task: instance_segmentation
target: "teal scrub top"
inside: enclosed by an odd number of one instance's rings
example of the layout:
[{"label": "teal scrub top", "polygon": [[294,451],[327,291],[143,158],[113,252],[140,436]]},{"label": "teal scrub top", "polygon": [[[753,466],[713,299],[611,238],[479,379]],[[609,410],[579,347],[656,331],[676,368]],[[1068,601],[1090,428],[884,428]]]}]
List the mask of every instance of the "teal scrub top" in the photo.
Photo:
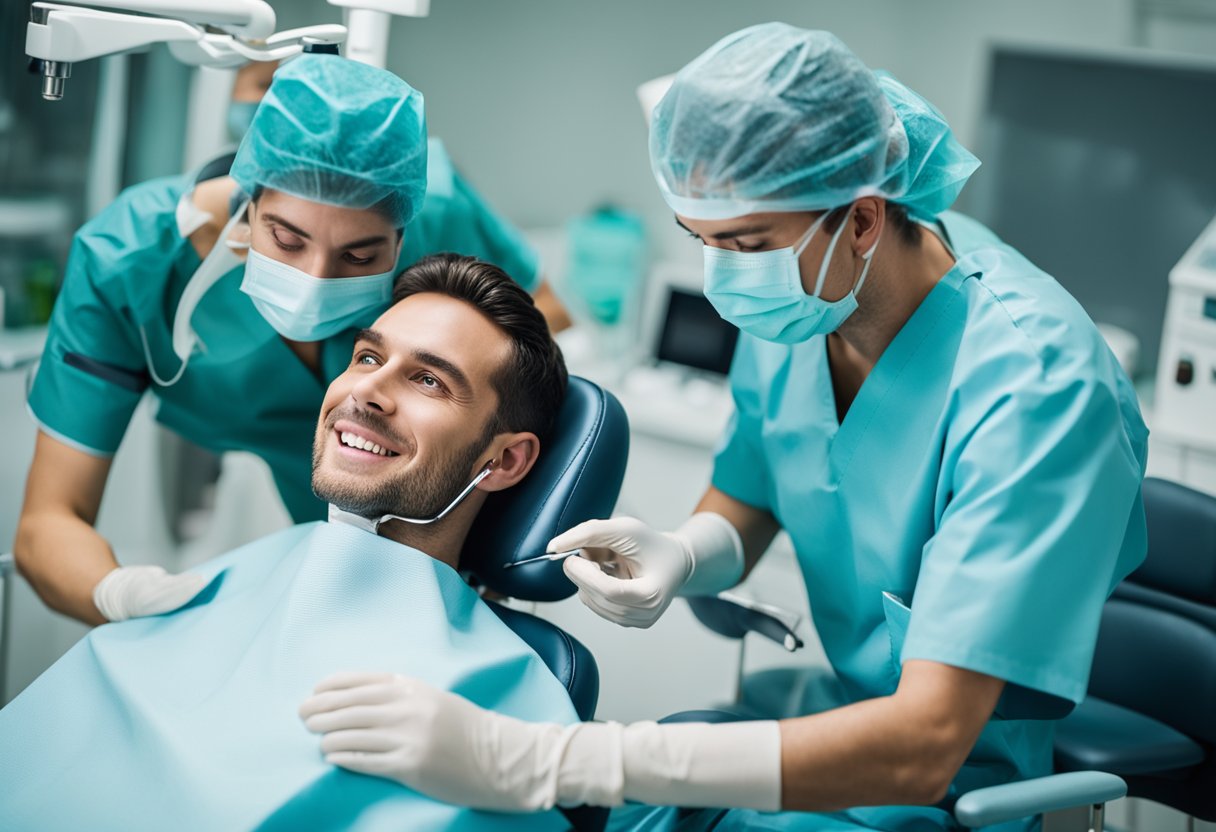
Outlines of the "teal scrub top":
[{"label": "teal scrub top", "polygon": [[[374,310],[359,325],[321,342],[321,375],[313,376],[240,290],[244,266],[234,268],[206,293],[190,320],[200,342],[179,382],[166,388],[153,382],[140,331],[146,334],[151,362],[158,378],[172,378],[181,363],[172,350],[172,324],[180,296],[201,262],[191,244],[179,232],[176,216],[178,201],[194,187],[189,175],[152,180],[128,189],[76,234],[50,325],[46,345],[30,394],[28,407],[45,433],[96,456],[115,453],[140,397],[148,390],[158,399],[157,420],[185,438],[216,453],[232,450],[252,451],[268,463],[285,504],[296,523],[325,518],[325,505],[311,493],[311,448],[320,407],[327,384],[349,366],[356,330],[373,322],[384,309]],[[427,194],[420,214],[405,228],[400,268],[427,254],[452,251],[476,256],[498,265],[524,287],[533,291],[540,281],[538,257],[518,231],[496,216],[469,184],[456,173],[440,141],[429,142]]]},{"label": "teal scrub top", "polygon": [[[812,616],[828,658],[851,702],[892,694],[908,659],[929,660],[1001,678],[1007,683],[1001,703],[953,785],[947,804],[969,789],[1051,773],[1052,720],[1026,717],[1060,715],[1085,695],[1102,606],[1115,585],[1145,558],[1146,534],[1140,491],[1148,437],[1131,384],[1083,309],[1058,283],[976,221],[950,212],[940,219],[958,262],[936,285],[882,355],[839,423],[823,336],[789,347],[741,336],[730,377],[737,411],[715,459],[712,485],[736,499],[772,513],[791,536],[806,584]],[[732,813],[720,828],[948,828],[947,812],[930,808],[878,807],[843,813],[826,826],[823,818]]]}]

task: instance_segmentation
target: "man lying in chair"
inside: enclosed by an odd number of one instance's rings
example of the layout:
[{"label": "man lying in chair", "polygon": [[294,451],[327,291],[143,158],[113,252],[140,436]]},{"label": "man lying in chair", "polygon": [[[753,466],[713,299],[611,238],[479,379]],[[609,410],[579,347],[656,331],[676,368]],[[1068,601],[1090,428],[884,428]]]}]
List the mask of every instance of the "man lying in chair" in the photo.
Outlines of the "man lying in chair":
[{"label": "man lying in chair", "polygon": [[[487,708],[531,721],[573,723],[577,718],[566,691],[540,660],[487,606],[456,572],[471,524],[488,493],[510,488],[528,475],[558,414],[568,384],[564,362],[532,300],[497,268],[469,258],[443,254],[421,261],[398,278],[392,307],[358,338],[349,368],[328,387],[313,451],[315,492],[333,505],[330,522],[295,526],[230,553],[195,570],[207,580],[200,595],[176,613],[106,625],[93,631],[0,714],[0,829],[272,829],[563,828],[561,815],[490,815],[439,803],[387,780],[351,773],[367,755],[362,735],[326,722],[322,741],[296,712],[303,701],[367,705],[343,711],[367,714],[399,673],[457,693]],[[343,675],[339,671],[368,667],[383,670],[383,677]]]}]

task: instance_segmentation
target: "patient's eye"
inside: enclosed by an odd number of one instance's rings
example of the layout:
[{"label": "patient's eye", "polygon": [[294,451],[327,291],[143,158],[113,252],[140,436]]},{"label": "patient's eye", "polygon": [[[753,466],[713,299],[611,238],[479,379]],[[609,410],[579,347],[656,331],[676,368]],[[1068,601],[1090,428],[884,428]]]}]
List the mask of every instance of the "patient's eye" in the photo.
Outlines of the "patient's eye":
[{"label": "patient's eye", "polygon": [[356,353],[354,361],[355,365],[374,366],[379,364],[377,357],[370,353],[366,352]]},{"label": "patient's eye", "polygon": [[439,391],[443,390],[443,384],[437,377],[430,373],[424,372],[416,375],[416,380],[424,387],[430,390]]}]

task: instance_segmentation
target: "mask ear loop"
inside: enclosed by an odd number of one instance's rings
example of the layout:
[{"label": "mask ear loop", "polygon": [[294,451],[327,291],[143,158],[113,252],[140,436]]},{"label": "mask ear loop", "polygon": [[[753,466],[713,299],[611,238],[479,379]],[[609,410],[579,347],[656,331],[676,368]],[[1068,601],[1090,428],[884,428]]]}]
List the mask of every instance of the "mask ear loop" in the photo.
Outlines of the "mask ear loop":
[{"label": "mask ear loop", "polygon": [[854,297],[860,291],[864,283],[879,241],[881,238],[881,231],[879,237],[866,253],[862,256],[864,263],[862,271],[852,291]]},{"label": "mask ear loop", "polygon": [[[847,226],[853,205],[849,204],[840,226],[832,236],[820,267],[814,291],[812,297],[820,297],[834,250],[843,232]],[[827,219],[828,213],[821,219]]]},{"label": "mask ear loop", "polygon": [[793,247],[795,256],[801,256],[815,234],[823,225],[834,209],[827,211],[815,220],[810,227],[799,239]]}]

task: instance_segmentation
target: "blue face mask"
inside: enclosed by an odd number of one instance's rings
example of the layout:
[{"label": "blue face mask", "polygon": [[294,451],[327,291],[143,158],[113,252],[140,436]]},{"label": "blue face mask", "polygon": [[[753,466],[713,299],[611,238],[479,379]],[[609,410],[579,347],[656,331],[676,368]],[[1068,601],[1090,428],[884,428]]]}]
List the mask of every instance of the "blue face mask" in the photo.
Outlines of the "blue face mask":
[{"label": "blue face mask", "polygon": [[856,294],[864,283],[877,242],[863,257],[865,265],[852,290],[838,301],[827,301],[820,296],[834,249],[847,224],[848,212],[831,239],[820,268],[813,294],[808,295],[803,287],[799,265],[799,257],[832,211],[828,211],[818,218],[794,246],[762,252],[740,252],[704,246],[705,295],[722,318],[755,337],[777,343],[792,344],[835,331],[857,308]]},{"label": "blue face mask", "polygon": [[232,101],[229,105],[227,115],[227,128],[230,138],[235,142],[240,142],[251,125],[254,116],[260,101]]},{"label": "blue face mask", "polygon": [[386,306],[390,298],[394,272],[347,278],[319,278],[259,253],[251,248],[248,253],[241,290],[251,297],[257,309],[277,332],[290,340],[307,342],[323,340],[355,325],[362,319]]}]

